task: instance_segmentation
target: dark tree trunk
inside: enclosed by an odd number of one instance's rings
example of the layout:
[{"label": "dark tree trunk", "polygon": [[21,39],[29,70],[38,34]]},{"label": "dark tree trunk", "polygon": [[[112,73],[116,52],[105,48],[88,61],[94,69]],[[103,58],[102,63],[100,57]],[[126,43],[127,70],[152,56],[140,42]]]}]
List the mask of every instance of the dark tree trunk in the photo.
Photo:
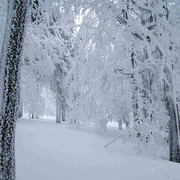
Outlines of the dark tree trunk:
[{"label": "dark tree trunk", "polygon": [[63,70],[62,70],[60,65],[58,64],[56,64],[56,69],[54,73],[55,84],[56,88],[55,91],[56,89],[56,123],[61,123],[62,121],[66,121],[66,102],[65,93],[63,87],[63,79],[65,75],[64,74]]},{"label": "dark tree trunk", "polygon": [[62,113],[62,121],[66,121],[66,119],[65,108],[63,108]]},{"label": "dark tree trunk", "polygon": [[171,161],[180,163],[180,153],[178,132],[178,128],[179,128],[177,124],[177,120],[179,120],[177,116],[176,115],[176,111],[175,107],[176,108],[173,101],[171,100],[173,99],[167,98],[166,100],[166,104],[168,112],[170,117],[169,128],[169,160]]},{"label": "dark tree trunk", "polygon": [[23,40],[25,28],[25,25],[29,0],[8,0],[8,6],[7,19],[5,33],[2,50],[0,64],[0,124],[0,180],[15,180],[15,128],[17,117],[20,93],[19,83],[20,77],[20,63],[22,47]]},{"label": "dark tree trunk", "polygon": [[[166,107],[168,112],[169,118],[170,116],[169,127],[169,160],[171,161],[180,163],[180,155],[179,136],[179,129],[180,131],[179,122],[179,112],[178,107],[175,103],[171,96],[170,95],[170,91],[172,91],[165,81],[164,82],[164,87],[165,99]],[[170,78],[170,75],[169,76]]]},{"label": "dark tree trunk", "polygon": [[23,106],[21,100],[20,103],[18,110],[18,118],[22,118],[23,116]]},{"label": "dark tree trunk", "polygon": [[[61,120],[60,115],[61,117],[60,112],[60,103],[58,97],[58,93],[56,96],[56,123],[61,123]],[[56,91],[56,93],[57,93],[57,92]]]}]

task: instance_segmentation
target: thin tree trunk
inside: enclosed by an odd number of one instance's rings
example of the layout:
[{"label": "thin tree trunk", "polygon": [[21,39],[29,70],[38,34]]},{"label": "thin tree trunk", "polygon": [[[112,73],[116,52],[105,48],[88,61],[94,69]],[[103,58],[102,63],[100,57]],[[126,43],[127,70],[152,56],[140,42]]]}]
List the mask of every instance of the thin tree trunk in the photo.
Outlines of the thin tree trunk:
[{"label": "thin tree trunk", "polygon": [[20,79],[20,63],[22,47],[23,40],[25,29],[25,25],[29,0],[8,0],[8,4],[7,19],[5,33],[2,50],[0,64],[0,124],[0,180],[15,180],[15,128],[17,117],[20,93],[19,83]]},{"label": "thin tree trunk", "polygon": [[23,116],[23,105],[21,99],[20,102],[18,112],[18,118],[22,118]]},{"label": "thin tree trunk", "polygon": [[61,123],[60,114],[60,104],[58,95],[58,91],[56,89],[56,123]]},{"label": "thin tree trunk", "polygon": [[180,164],[180,155],[179,134],[179,114],[177,106],[172,94],[173,92],[172,88],[173,88],[172,82],[171,78],[172,79],[171,75],[167,69],[166,69],[165,73],[168,75],[169,79],[169,86],[164,80],[164,87],[165,101],[167,110],[170,118],[169,125],[169,160],[175,162],[179,162]]},{"label": "thin tree trunk", "polygon": [[178,130],[179,126],[178,128],[177,123],[178,117],[176,115],[176,111],[175,107],[176,108],[174,103],[171,98],[166,98],[166,106],[170,117],[169,128],[169,160],[175,162],[179,162],[180,164],[180,150],[178,137],[179,139],[178,134]]},{"label": "thin tree trunk", "polygon": [[66,119],[65,108],[63,108],[62,111],[62,121],[66,121]]}]

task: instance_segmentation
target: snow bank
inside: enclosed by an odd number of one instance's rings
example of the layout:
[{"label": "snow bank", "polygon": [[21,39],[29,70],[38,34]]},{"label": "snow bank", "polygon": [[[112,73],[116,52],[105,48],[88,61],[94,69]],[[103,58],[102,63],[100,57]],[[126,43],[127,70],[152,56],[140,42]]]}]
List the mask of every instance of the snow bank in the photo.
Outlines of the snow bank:
[{"label": "snow bank", "polygon": [[118,142],[118,148],[104,148],[104,145],[113,137],[103,137],[89,132],[79,131],[67,128],[64,124],[55,124],[54,121],[23,120],[18,120],[16,135],[16,158],[17,180],[137,180],[180,180],[179,170],[180,168],[180,164],[170,162],[160,159],[153,159],[149,157],[140,156],[133,152],[133,148],[131,149],[128,145]]}]

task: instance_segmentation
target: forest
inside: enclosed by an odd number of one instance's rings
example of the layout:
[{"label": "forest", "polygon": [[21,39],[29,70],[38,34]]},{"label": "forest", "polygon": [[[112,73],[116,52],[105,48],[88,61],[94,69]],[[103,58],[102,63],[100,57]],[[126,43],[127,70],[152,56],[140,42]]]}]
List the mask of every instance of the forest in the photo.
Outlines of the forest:
[{"label": "forest", "polygon": [[[149,179],[168,180],[179,180],[180,146],[180,0],[175,0],[0,0],[0,7],[0,180],[61,180],[85,180],[107,180],[112,179],[143,180],[150,173]],[[120,163],[118,158],[127,160],[126,164]],[[159,170],[151,169],[154,165]],[[143,170],[145,165],[148,170]],[[127,173],[132,172],[132,177]],[[90,160],[94,160],[94,165]],[[140,170],[135,166],[140,166]],[[46,167],[49,160],[50,164]]]}]

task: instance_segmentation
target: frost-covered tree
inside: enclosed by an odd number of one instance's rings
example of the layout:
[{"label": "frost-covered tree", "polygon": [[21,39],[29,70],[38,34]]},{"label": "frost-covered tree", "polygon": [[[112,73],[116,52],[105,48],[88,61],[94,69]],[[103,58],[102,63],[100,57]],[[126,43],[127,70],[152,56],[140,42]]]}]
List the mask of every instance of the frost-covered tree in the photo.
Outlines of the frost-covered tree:
[{"label": "frost-covered tree", "polygon": [[[23,55],[24,58],[22,72],[22,89],[25,99],[29,96],[30,101],[34,99],[33,94],[37,97],[37,93],[36,88],[27,88],[29,86],[38,86],[39,91],[43,86],[43,84],[47,84],[51,85],[51,89],[56,93],[57,115],[57,122],[62,121],[59,119],[65,119],[65,111],[66,103],[65,101],[66,93],[63,86],[63,79],[69,70],[71,66],[72,61],[74,52],[74,46],[72,42],[73,30],[73,16],[71,11],[67,11],[64,6],[64,2],[44,1],[46,2],[34,0],[32,4],[31,20],[28,25],[27,30],[27,35],[25,41],[25,47]],[[32,104],[34,107],[38,107],[41,102],[33,101],[30,104],[27,100],[24,104],[28,104],[29,108]],[[29,74],[23,73],[23,72],[27,72],[28,70]],[[31,51],[28,51],[30,47]],[[29,95],[26,95],[28,91]],[[35,99],[41,99],[41,97]],[[62,116],[58,115],[62,113]],[[31,83],[33,82],[37,85]],[[72,8],[72,5],[69,7]]]},{"label": "frost-covered tree", "polygon": [[[68,102],[70,107],[69,118],[69,123],[76,122],[78,126],[94,122],[100,131],[104,131],[108,122],[113,120],[119,122],[120,129],[126,125],[127,137],[136,138],[145,145],[160,142],[167,145],[168,128],[170,141],[174,143],[173,148],[175,148],[174,152],[179,158],[178,151],[178,111],[176,107],[178,94],[178,86],[174,82],[174,77],[178,78],[178,71],[174,69],[178,64],[178,55],[179,43],[174,39],[179,35],[174,29],[173,20],[169,21],[170,12],[165,1],[110,1],[89,1],[81,5],[81,14],[82,22],[76,37],[79,43],[78,54],[75,64],[67,77],[67,82],[71,81],[69,88],[69,98]],[[174,124],[173,127],[168,125],[168,121]],[[169,105],[169,99],[173,100]],[[173,112],[177,112],[174,118]],[[175,105],[168,106],[173,103]],[[170,155],[172,150],[170,148]]]},{"label": "frost-covered tree", "polygon": [[19,102],[19,96],[20,88],[19,90],[20,72],[20,67],[22,47],[23,42],[26,23],[27,11],[28,11],[29,1],[27,0],[9,0],[8,3],[7,18],[5,31],[2,49],[1,53],[0,66],[0,73],[1,71],[0,77],[1,81],[0,82],[0,180],[14,180],[15,178],[15,126],[17,118],[17,113]]}]

